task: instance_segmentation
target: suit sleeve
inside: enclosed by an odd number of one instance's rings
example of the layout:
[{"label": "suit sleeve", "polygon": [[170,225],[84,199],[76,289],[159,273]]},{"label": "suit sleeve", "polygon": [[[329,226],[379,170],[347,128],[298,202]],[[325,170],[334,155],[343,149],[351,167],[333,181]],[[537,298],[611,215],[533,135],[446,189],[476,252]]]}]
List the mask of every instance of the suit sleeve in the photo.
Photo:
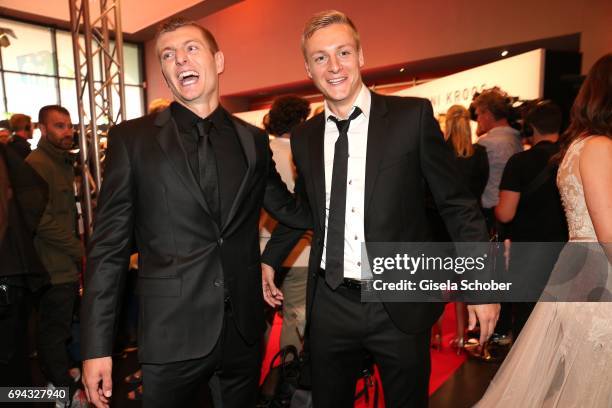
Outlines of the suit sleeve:
[{"label": "suit sleeve", "polygon": [[475,199],[464,185],[456,182],[458,172],[451,151],[446,145],[438,124],[433,115],[432,104],[428,100],[423,102],[421,110],[420,149],[421,164],[423,173],[429,185],[437,207],[453,241],[460,242],[488,242],[488,236],[484,219]]},{"label": "suit sleeve", "polygon": [[82,350],[82,358],[89,359],[111,355],[118,304],[128,267],[132,244],[132,238],[134,211],[132,175],[129,156],[124,137],[115,128],[110,131],[105,175],[98,204],[94,230],[89,248],[81,316]]}]

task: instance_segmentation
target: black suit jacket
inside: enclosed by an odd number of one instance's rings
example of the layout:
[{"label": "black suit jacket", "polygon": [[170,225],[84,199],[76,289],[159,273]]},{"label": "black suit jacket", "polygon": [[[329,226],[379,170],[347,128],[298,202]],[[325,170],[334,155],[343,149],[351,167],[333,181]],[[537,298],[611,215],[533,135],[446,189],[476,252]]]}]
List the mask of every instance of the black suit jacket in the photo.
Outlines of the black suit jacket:
[{"label": "black suit jacket", "polygon": [[262,205],[279,220],[295,227],[307,227],[312,222],[307,205],[299,205],[285,187],[275,169],[269,148],[267,135],[259,129],[233,118],[234,123],[248,167],[228,216],[221,227],[213,221],[203,194],[190,168],[171,113],[169,109],[158,114],[124,122],[110,131],[105,175],[97,210],[94,231],[89,250],[81,319],[83,359],[111,355],[116,314],[131,251],[135,243],[139,253],[138,290],[140,298],[139,335],[139,357],[142,362],[161,363],[191,359],[207,355],[217,342],[223,323],[225,292],[230,295],[234,318],[240,332],[248,342],[254,342],[261,336],[264,325],[258,229],[258,221]]},{"label": "black suit jacket", "polygon": [[[366,242],[432,242],[432,233],[425,211],[425,185],[429,185],[437,206],[454,241],[479,242],[488,240],[485,223],[476,201],[462,183],[457,183],[457,171],[452,152],[445,143],[437,122],[434,118],[430,101],[420,98],[385,96],[372,93],[372,99],[368,133],[365,184],[365,207],[364,225]],[[322,255],[325,232],[324,134],[325,118],[320,113],[292,133],[292,152],[300,183],[296,184],[296,193],[305,197],[312,207],[314,234],[310,258],[307,303],[307,318],[311,309]],[[385,307],[396,326],[407,333],[418,332],[428,329],[443,311],[443,303],[386,303]],[[299,239],[299,232],[280,225],[273,234],[263,255],[263,261],[277,269],[295,240]]]}]

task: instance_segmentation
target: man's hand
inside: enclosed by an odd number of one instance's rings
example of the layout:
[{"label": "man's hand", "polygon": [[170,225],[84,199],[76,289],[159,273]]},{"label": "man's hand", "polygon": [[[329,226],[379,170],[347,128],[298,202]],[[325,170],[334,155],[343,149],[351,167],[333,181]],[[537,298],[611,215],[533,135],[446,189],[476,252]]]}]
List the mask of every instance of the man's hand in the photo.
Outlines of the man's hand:
[{"label": "man's hand", "polygon": [[85,387],[85,391],[88,399],[96,408],[109,408],[109,399],[112,395],[112,357],[105,357],[83,360],[83,375],[82,380]]},{"label": "man's hand", "polygon": [[472,330],[475,328],[477,321],[480,322],[480,344],[483,345],[490,337],[493,333],[500,313],[500,304],[483,304],[479,305],[467,305],[469,320],[469,325],[468,330]]},{"label": "man's hand", "polygon": [[264,299],[269,305],[273,307],[280,306],[284,298],[282,293],[276,286],[274,282],[275,271],[272,267],[266,264],[262,263],[261,265],[262,271],[262,286]]}]

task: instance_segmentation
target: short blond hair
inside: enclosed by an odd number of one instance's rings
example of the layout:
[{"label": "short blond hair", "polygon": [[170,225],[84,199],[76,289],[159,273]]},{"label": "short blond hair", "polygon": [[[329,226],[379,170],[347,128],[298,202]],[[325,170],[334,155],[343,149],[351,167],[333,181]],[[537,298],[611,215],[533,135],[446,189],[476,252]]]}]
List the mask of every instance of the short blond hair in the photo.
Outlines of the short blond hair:
[{"label": "short blond hair", "polygon": [[360,43],[360,37],[355,25],[347,15],[337,10],[327,10],[314,14],[307,22],[302,33],[301,44],[302,51],[305,59],[307,58],[305,46],[307,40],[311,38],[316,31],[334,24],[343,24],[348,26],[352,31],[356,46],[358,50],[361,48]]}]

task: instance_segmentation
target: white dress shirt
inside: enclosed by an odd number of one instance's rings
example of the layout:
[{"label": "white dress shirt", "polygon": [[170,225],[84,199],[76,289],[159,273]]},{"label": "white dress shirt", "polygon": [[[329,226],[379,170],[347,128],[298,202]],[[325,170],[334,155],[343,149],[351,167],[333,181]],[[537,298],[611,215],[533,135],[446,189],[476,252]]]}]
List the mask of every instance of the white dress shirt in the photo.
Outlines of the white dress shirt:
[{"label": "white dress shirt", "polygon": [[[350,122],[348,133],[349,155],[348,161],[345,221],[344,260],[344,278],[361,279],[361,244],[365,241],[364,222],[365,178],[367,142],[371,100],[371,93],[364,84],[349,114],[358,106],[363,113]],[[339,132],[335,122],[329,119],[330,115],[335,117],[325,102],[325,116],[324,155],[325,177],[325,231],[327,231],[329,212],[335,144],[339,136]],[[325,270],[327,239],[327,233],[325,233],[324,249],[320,266]]]}]

